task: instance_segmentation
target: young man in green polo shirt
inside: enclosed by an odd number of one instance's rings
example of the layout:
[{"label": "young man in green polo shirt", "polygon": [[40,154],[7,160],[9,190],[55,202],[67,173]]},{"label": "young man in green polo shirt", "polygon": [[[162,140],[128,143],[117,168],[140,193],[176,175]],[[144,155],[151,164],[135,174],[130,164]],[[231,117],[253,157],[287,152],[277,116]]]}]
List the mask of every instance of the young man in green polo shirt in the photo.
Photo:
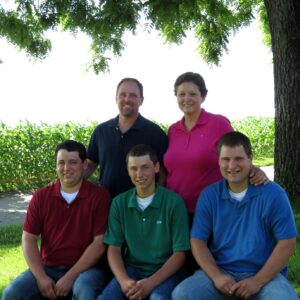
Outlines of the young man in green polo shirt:
[{"label": "young man in green polo shirt", "polygon": [[148,145],[136,145],[128,154],[126,159],[128,171],[135,188],[121,194],[114,199],[111,208],[109,218],[109,226],[105,235],[104,242],[109,245],[108,252],[108,260],[112,271],[115,276],[97,299],[143,299],[147,297],[151,299],[171,299],[172,290],[185,277],[181,269],[185,261],[185,251],[190,249],[187,212],[183,201],[179,195],[156,184],[155,179],[160,167],[156,154]]}]

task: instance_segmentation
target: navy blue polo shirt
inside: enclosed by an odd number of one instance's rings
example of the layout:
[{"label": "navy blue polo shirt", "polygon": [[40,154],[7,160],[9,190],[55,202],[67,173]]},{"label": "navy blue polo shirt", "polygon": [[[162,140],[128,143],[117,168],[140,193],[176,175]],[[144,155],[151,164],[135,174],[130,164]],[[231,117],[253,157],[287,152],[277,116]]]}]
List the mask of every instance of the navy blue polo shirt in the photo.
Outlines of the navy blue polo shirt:
[{"label": "navy blue polo shirt", "polygon": [[131,128],[123,134],[120,130],[118,124],[118,116],[98,125],[92,134],[88,148],[88,158],[100,165],[100,174],[99,183],[109,191],[112,197],[130,189],[133,185],[127,171],[126,160],[126,156],[133,146],[140,144],[149,144],[156,152],[160,162],[162,164],[164,154],[167,148],[168,143],[167,136],[163,130],[156,124],[139,115],[137,119]]}]

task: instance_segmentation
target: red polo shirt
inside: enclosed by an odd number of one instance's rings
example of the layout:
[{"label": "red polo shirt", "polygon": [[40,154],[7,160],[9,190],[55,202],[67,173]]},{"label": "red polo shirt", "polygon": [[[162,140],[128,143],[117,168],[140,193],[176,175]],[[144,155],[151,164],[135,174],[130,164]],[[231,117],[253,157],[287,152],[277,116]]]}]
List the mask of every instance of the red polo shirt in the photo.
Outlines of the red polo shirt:
[{"label": "red polo shirt", "polygon": [[69,205],[62,197],[60,191],[60,182],[58,179],[55,185],[45,187],[40,189],[35,192],[28,208],[23,230],[35,235],[41,235],[41,260],[44,265],[51,266],[65,265],[70,266],[75,264],[88,246],[93,240],[95,236],[104,234],[106,229],[111,197],[105,189],[83,179],[79,192],[74,200]]}]

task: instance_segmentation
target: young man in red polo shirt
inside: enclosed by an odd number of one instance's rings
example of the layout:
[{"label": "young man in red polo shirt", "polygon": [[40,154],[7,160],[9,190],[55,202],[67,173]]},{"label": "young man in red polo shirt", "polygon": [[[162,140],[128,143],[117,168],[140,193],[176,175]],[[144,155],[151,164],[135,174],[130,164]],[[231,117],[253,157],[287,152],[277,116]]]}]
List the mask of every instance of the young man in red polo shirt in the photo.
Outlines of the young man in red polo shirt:
[{"label": "young man in red polo shirt", "polygon": [[[29,205],[23,229],[22,242],[23,253],[29,268],[12,282],[3,292],[2,300],[25,299],[42,299],[46,298],[54,299],[67,296],[72,290],[73,298],[85,300],[94,299],[101,291],[104,285],[104,272],[96,265],[105,251],[105,246],[103,242],[103,235],[106,229],[108,214],[111,198],[106,190],[83,179],[83,173],[87,166],[86,149],[82,144],[71,140],[67,140],[56,147],[56,168],[58,179],[55,184],[42,188],[36,191]],[[41,237],[41,246],[39,250],[37,241]]]}]

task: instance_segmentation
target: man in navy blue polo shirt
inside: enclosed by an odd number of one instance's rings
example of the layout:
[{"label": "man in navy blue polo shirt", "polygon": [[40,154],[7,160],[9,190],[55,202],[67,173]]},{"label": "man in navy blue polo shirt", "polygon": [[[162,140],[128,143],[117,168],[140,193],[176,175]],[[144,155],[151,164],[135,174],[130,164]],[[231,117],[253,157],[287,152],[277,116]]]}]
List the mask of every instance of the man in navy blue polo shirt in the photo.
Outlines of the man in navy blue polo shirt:
[{"label": "man in navy blue polo shirt", "polygon": [[[147,144],[151,146],[158,155],[161,166],[163,155],[167,148],[168,143],[166,134],[159,126],[143,117],[139,112],[139,108],[142,104],[144,99],[143,94],[143,86],[136,78],[123,78],[117,86],[116,101],[119,111],[118,116],[103,123],[98,125],[92,134],[88,148],[88,167],[85,173],[87,179],[96,169],[99,164],[100,168],[100,184],[106,188],[110,193],[114,197],[121,193],[130,189],[133,185],[128,174],[126,167],[126,156],[130,149],[137,144]],[[159,176],[159,182],[164,185],[165,175],[165,171],[162,167]]]}]

